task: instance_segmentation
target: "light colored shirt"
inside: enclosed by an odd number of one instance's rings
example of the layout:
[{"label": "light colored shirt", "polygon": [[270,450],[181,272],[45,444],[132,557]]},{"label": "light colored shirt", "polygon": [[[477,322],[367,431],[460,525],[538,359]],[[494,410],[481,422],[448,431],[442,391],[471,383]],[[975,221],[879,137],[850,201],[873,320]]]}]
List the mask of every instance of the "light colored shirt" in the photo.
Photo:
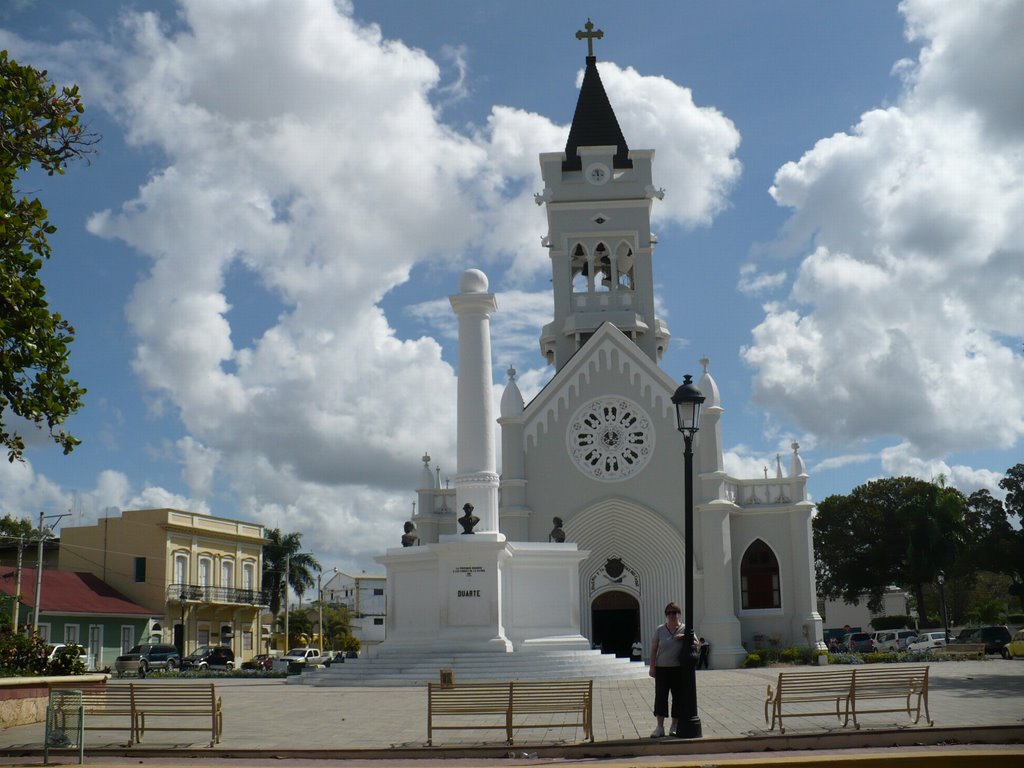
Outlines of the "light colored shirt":
[{"label": "light colored shirt", "polygon": [[671,632],[666,625],[662,624],[656,628],[654,642],[655,646],[652,650],[652,657],[656,667],[680,667],[681,640],[675,638],[682,638],[684,631],[684,627],[681,623],[675,633]]}]

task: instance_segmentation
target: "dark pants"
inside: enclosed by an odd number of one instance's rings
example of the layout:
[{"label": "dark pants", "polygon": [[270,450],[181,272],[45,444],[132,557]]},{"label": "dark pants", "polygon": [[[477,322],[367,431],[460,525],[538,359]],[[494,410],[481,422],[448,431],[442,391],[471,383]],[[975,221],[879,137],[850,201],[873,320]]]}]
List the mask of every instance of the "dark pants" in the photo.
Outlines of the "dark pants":
[{"label": "dark pants", "polygon": [[655,700],[653,714],[657,717],[664,717],[669,715],[668,697],[670,693],[672,698],[671,715],[672,719],[677,719],[681,716],[683,687],[682,668],[678,666],[674,667],[659,667],[655,667]]},{"label": "dark pants", "polygon": [[700,646],[699,651],[697,668],[709,669],[710,647],[709,643],[704,645]]}]

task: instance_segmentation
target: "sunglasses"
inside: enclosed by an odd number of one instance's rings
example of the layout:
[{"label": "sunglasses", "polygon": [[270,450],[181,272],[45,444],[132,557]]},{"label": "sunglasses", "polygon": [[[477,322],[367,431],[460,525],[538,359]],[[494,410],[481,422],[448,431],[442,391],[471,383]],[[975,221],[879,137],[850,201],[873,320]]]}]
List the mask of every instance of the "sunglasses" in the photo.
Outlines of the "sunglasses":
[{"label": "sunglasses", "polygon": [[679,615],[679,611],[666,611],[665,614],[666,616],[673,615]]}]

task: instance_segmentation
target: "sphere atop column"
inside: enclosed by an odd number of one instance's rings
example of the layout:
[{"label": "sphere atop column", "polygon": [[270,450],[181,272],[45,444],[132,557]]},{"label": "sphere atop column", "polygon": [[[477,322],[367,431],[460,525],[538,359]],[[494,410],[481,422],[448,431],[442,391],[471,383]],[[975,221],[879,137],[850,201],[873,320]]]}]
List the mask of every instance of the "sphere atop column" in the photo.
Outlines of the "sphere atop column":
[{"label": "sphere atop column", "polygon": [[479,269],[472,268],[465,271],[461,276],[459,282],[459,291],[462,293],[488,293],[489,283],[487,276]]}]

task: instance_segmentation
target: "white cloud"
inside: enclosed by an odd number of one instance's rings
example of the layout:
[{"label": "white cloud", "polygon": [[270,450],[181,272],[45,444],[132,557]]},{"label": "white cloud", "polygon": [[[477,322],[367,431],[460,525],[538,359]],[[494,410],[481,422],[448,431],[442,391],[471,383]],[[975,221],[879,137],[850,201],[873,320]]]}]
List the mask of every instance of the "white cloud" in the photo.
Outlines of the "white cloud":
[{"label": "white cloud", "polygon": [[872,461],[878,458],[877,454],[869,453],[856,453],[830,457],[816,463],[813,468],[813,472],[825,471],[837,469],[852,464],[858,464]]},{"label": "white cloud", "polygon": [[5,453],[0,460],[0,516],[8,514],[15,519],[27,517],[33,521],[33,526],[38,523],[37,515],[40,510],[47,512],[65,512],[70,508],[71,496],[61,488],[44,476],[36,472],[29,460],[9,462]]},{"label": "white cloud", "polygon": [[[715,215],[728,205],[727,194],[740,175],[741,165],[735,154],[740,142],[740,134],[732,122],[714,107],[698,107],[693,101],[691,90],[663,77],[642,75],[630,67],[623,69],[610,62],[602,62],[597,66],[620,125],[631,149],[657,149],[655,186],[667,188],[664,200],[653,205],[652,223],[672,222],[689,227],[709,224]],[[582,72],[576,82],[582,84]]]},{"label": "white cloud", "polygon": [[787,276],[786,272],[766,273],[759,273],[756,265],[747,263],[740,267],[740,276],[737,286],[738,290],[747,295],[752,296],[776,289],[784,285]]},{"label": "white cloud", "polygon": [[955,487],[966,495],[982,488],[988,489],[993,496],[1001,499],[1005,498],[1005,491],[998,486],[999,482],[1003,477],[1003,473],[960,465],[950,465],[939,459],[923,459],[915,454],[913,447],[905,442],[882,450],[881,457],[883,470],[890,476],[907,476],[919,478],[928,481],[938,481],[941,476],[948,486]]},{"label": "white cloud", "polygon": [[1018,2],[913,2],[902,3],[910,31],[925,44],[916,65],[901,65],[906,88],[899,105],[866,113],[852,131],[821,140],[799,160],[779,168],[771,192],[778,203],[792,209],[784,238],[791,248],[810,243],[787,300],[770,303],[742,356],[755,370],[755,397],[789,414],[800,427],[833,444],[894,434],[925,462],[957,450],[1012,447],[1024,434],[1024,361],[1017,340],[1024,334],[1024,199],[1024,158],[1019,149],[1024,124],[1020,78],[997,73],[1024,71],[1024,47],[1019,45],[1024,7]]},{"label": "white cloud", "polygon": [[[400,339],[379,302],[421,263],[447,272],[474,265],[490,271],[503,310],[494,319],[496,368],[518,364],[530,389],[551,373],[538,364],[537,329],[550,319],[551,296],[527,290],[551,268],[539,239],[547,225],[531,194],[540,190],[538,153],[562,148],[568,127],[514,107],[494,105],[484,126],[465,132],[446,125],[439,105],[466,95],[467,58],[460,49],[445,49],[450,76],[423,52],[386,37],[379,27],[354,21],[351,5],[330,0],[266,0],[257,4],[184,0],[175,19],[125,11],[115,44],[95,38],[50,49],[47,57],[91,68],[74,74],[90,91],[90,109],[106,109],[122,123],[127,143],[160,160],[132,199],[89,218],[92,234],[125,242],[148,260],[125,311],[137,342],[133,364],[155,412],[176,412],[188,433],[176,446],[188,497],[157,487],[130,489],[122,474],[106,472],[87,500],[90,508],[167,505],[206,511],[220,483],[228,483],[241,501],[237,514],[309,533],[319,550],[352,562],[397,541],[419,475],[418,457],[428,449],[447,475],[455,472],[455,376],[435,338]],[[654,209],[657,221],[704,225],[727,204],[725,195],[740,173],[737,130],[715,109],[695,106],[689,89],[603,61],[600,72],[633,148],[658,147],[658,181],[669,193]],[[232,324],[229,282],[241,273],[263,289],[272,303],[254,339],[242,339]],[[452,343],[450,311],[441,297],[415,309],[439,328],[439,339]]]},{"label": "white cloud", "polygon": [[769,455],[753,450],[748,446],[742,444],[723,450],[723,464],[725,472],[732,477],[740,479],[764,479],[766,470],[770,479],[776,478],[777,474],[778,464],[781,463],[783,476],[789,476],[792,454],[787,441],[785,447],[781,445],[777,452]]},{"label": "white cloud", "polygon": [[177,442],[177,447],[180,452],[183,466],[182,477],[188,487],[191,496],[202,499],[210,496],[213,491],[215,471],[220,457],[219,451],[213,450],[203,445],[190,436],[186,436]]}]

